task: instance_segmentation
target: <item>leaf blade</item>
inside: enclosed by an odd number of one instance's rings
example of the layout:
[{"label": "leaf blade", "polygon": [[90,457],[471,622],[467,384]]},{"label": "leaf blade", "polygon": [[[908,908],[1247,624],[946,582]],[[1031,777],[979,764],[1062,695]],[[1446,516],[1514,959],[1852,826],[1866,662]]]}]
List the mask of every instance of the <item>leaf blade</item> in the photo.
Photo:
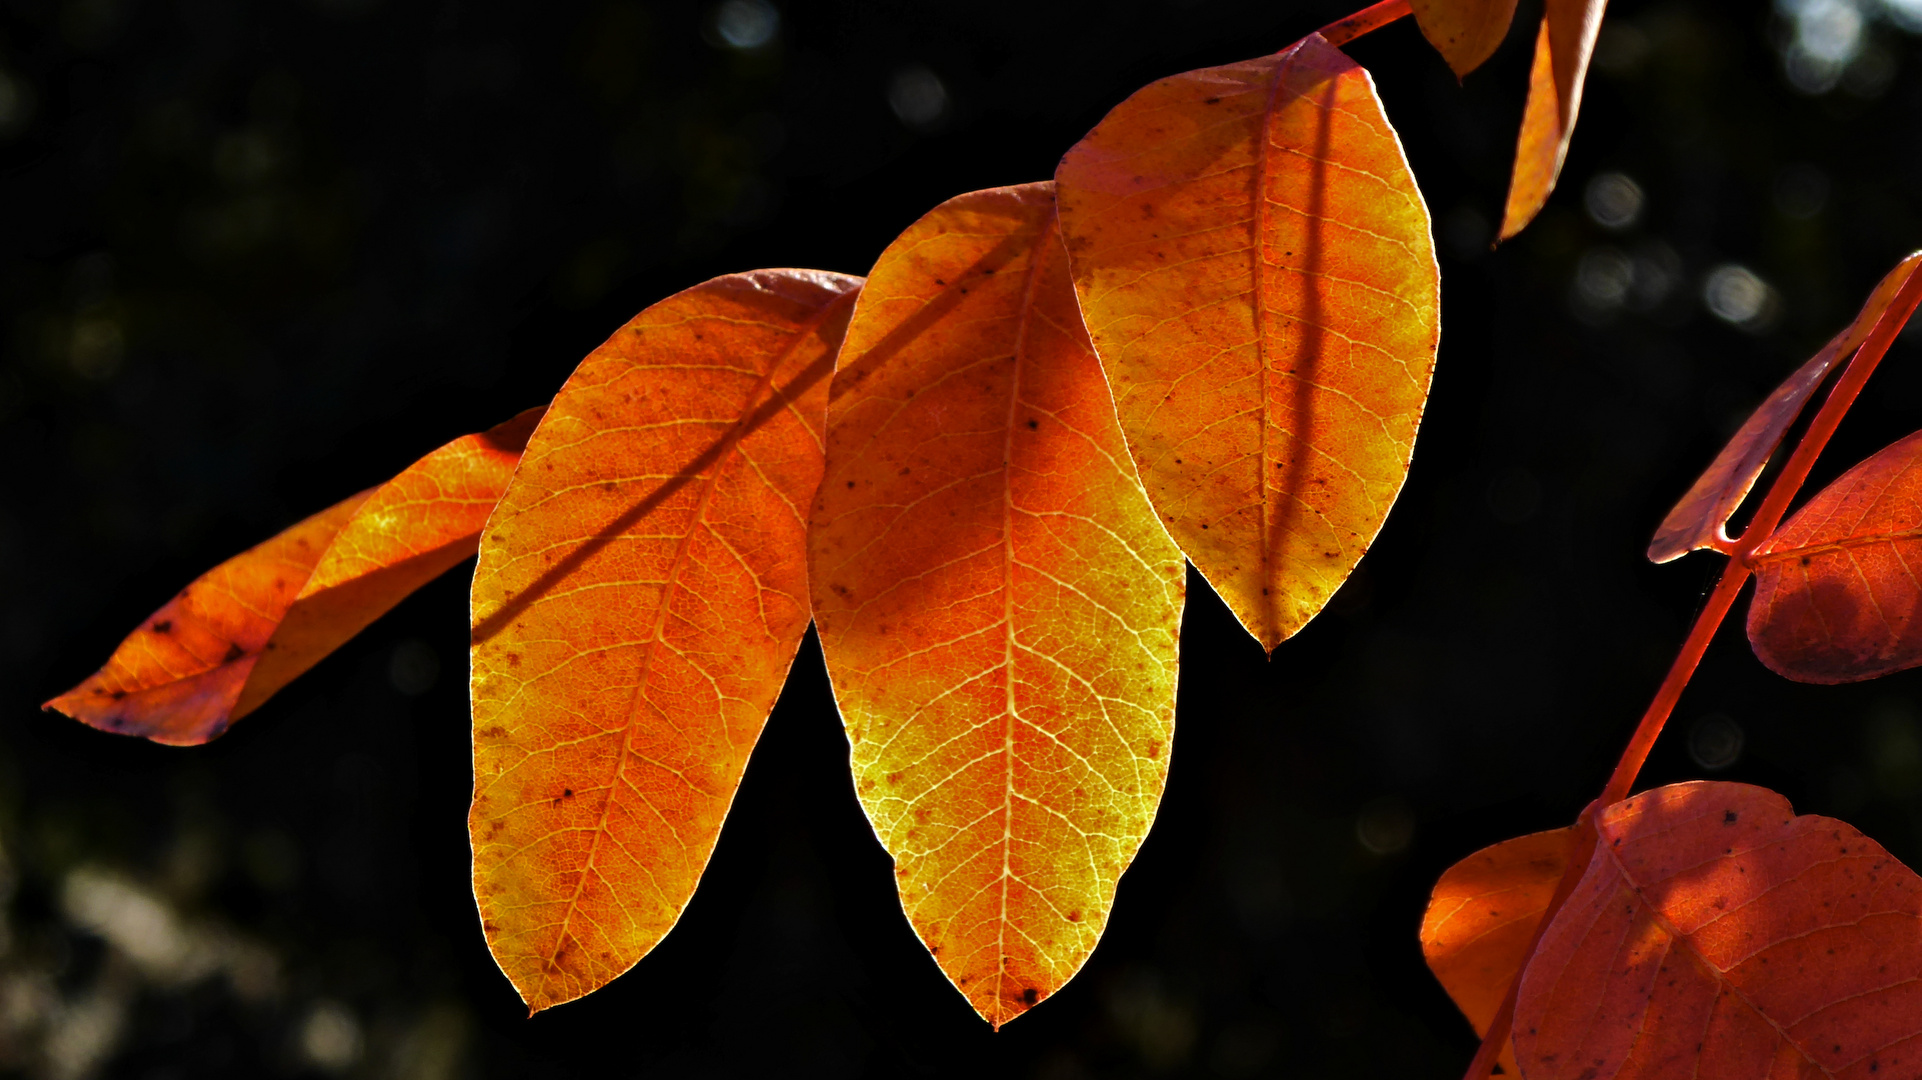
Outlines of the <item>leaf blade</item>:
[{"label": "leaf blade", "polygon": [[1538,213],[1555,187],[1575,126],[1588,67],[1599,32],[1606,0],[1546,0],[1531,67],[1529,87],[1499,239],[1504,241],[1518,234]]},{"label": "leaf blade", "polygon": [[904,912],[947,976],[990,1024],[1001,1025],[1057,991],[1084,962],[1105,924],[1117,881],[1148,830],[1165,781],[1184,570],[1179,553],[1156,521],[1126,453],[1100,371],[1078,317],[1046,183],[964,194],[931,211],[883,252],[851,325],[830,408],[828,464],[810,539],[816,622],[851,745],[858,797],[895,865]]},{"label": "leaf blade", "polygon": [[1813,815],[1796,816],[1781,795],[1743,784],[1693,781],[1643,793],[1603,810],[1595,856],[1565,907],[1556,915],[1524,973],[1515,1024],[1515,1044],[1524,1074],[1531,1077],[1854,1076],[1913,1073],[1922,1032],[1922,879],[1846,823]]},{"label": "leaf blade", "polygon": [[542,411],[537,407],[482,433],[458,438],[419,460],[392,480],[341,502],[208,571],[141,624],[116,650],[99,673],[44,705],[102,730],[140,736],[169,745],[197,745],[213,739],[422,585],[473,554],[479,532]]},{"label": "leaf blade", "polygon": [[1829,684],[1861,681],[1922,664],[1922,627],[1913,619],[1922,598],[1913,570],[1922,565],[1922,515],[1917,514],[1916,499],[1922,496],[1922,431],[1889,446],[1844,474],[1797,512],[1754,556],[1756,586],[1746,627],[1755,653],[1772,671],[1798,681]]},{"label": "leaf blade", "polygon": [[[1561,879],[1573,847],[1575,828],[1567,827],[1522,836],[1487,847],[1455,864],[1438,880],[1424,914],[1420,937],[1426,962],[1478,1034],[1485,1035],[1510,986],[1526,962],[1534,933]],[[1499,1057],[1506,1075],[1519,1076],[1511,1037]]]},{"label": "leaf blade", "polygon": [[1316,615],[1374,539],[1405,479],[1439,344],[1439,280],[1426,208],[1366,72],[1313,35],[1275,56],[1168,77],[1130,96],[1064,157],[1058,172],[1062,225],[1087,326],[1111,384],[1131,453],[1164,525],[1263,647],[1270,650]]},{"label": "leaf blade", "polygon": [[804,515],[821,470],[820,433],[828,373],[860,278],[814,271],[777,270],[719,277],[649,307],[582,362],[556,399],[486,529],[474,585],[473,698],[475,791],[469,817],[476,897],[491,952],[532,1012],[574,1000],[628,970],[671,929],[699,881],[747,761],[807,625]]},{"label": "leaf blade", "polygon": [[1443,57],[1458,78],[1464,78],[1488,59],[1503,42],[1511,25],[1516,5],[1515,0],[1410,0],[1414,16],[1424,36]]},{"label": "leaf blade", "polygon": [[1697,549],[1724,548],[1732,542],[1725,531],[1727,521],[1742,504],[1785,434],[1836,361],[1855,353],[1893,302],[1900,288],[1922,263],[1922,251],[1908,256],[1880,281],[1854,320],[1778,387],[1747,420],[1665,518],[1652,539],[1646,557],[1660,565]]}]

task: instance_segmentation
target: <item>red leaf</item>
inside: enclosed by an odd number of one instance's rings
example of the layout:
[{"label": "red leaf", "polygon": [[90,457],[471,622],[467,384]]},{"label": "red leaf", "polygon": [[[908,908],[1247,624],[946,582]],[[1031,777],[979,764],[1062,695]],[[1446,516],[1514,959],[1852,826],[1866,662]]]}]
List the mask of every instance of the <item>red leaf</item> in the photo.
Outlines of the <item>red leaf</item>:
[{"label": "red leaf", "polygon": [[1732,783],[1694,782],[1659,788],[1606,808],[1600,816],[1598,846],[1584,876],[1546,931],[1523,976],[1513,1029],[1520,1068],[1530,1080],[1634,1078],[1913,1077],[1922,1071],[1922,879],[1857,830],[1831,818],[1795,815],[1785,799],[1764,789]]},{"label": "red leaf", "polygon": [[99,673],[44,705],[102,730],[135,735],[171,745],[199,745],[218,735],[415,590],[475,553],[480,531],[543,411],[537,407],[482,434],[460,437],[423,458],[388,483],[344,500],[207,572],[149,618],[120,645]]},{"label": "red leaf", "polygon": [[1784,435],[1838,358],[1846,358],[1859,348],[1922,259],[1922,251],[1909,256],[1882,279],[1854,320],[1784,382],[1759,406],[1662,522],[1646,554],[1653,563],[1665,563],[1696,549],[1726,549],[1734,542],[1723,531],[1729,518],[1741,505]]},{"label": "red leaf", "polygon": [[1804,506],[1754,555],[1757,583],[1748,618],[1748,634],[1757,656],[1772,670],[1797,681],[1832,684],[1864,680],[1922,664],[1922,627],[1915,618],[1922,595],[1916,572],[1922,565],[1922,431],[1901,440],[1853,468]]}]

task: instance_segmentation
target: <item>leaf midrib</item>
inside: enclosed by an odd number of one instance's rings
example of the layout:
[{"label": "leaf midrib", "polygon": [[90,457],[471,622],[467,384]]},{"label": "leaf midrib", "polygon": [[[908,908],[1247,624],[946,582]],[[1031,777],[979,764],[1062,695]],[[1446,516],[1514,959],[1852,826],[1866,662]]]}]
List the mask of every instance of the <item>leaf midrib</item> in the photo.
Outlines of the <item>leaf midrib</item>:
[{"label": "leaf midrib", "polygon": [[1006,930],[1009,922],[1008,889],[1012,872],[1011,863],[1014,787],[1014,750],[1016,715],[1014,664],[1016,646],[1014,630],[1014,568],[1013,521],[1015,513],[1012,496],[1013,462],[1017,412],[1021,399],[1021,377],[1026,358],[1039,270],[1045,260],[1045,244],[1055,236],[1057,217],[1052,211],[1030,250],[1019,321],[1014,342],[1007,412],[1004,427],[1003,480],[1003,593],[1005,721],[1004,729],[1003,854],[997,927],[996,972],[993,1025],[997,1030],[1003,1019],[1007,987]]},{"label": "leaf midrib", "polygon": [[[1260,566],[1263,630],[1280,637],[1279,595],[1272,585],[1270,530],[1274,511],[1269,483],[1271,406],[1270,320],[1266,299],[1266,260],[1261,247],[1270,220],[1268,190],[1272,126],[1281,88],[1300,42],[1279,53],[1267,99],[1259,118],[1253,180],[1253,211],[1250,217],[1251,277],[1256,356],[1259,378],[1259,457],[1255,476],[1259,497],[1260,517],[1256,545]],[[1264,638],[1262,646],[1272,648]]]},{"label": "leaf midrib", "polygon": [[1837,540],[1772,551],[1752,561],[1751,566],[1757,568],[1805,556],[1844,551],[1881,544],[1894,544],[1922,539],[1922,523],[1899,531],[1847,537]]}]

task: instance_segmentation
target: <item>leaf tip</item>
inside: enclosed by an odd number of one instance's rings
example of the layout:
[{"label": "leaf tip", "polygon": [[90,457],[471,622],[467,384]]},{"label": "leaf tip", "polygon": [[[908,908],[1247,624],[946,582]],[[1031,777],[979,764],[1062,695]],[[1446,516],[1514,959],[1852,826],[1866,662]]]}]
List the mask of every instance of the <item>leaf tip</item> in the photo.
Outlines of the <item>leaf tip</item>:
[{"label": "leaf tip", "polygon": [[575,999],[557,997],[541,988],[530,989],[524,988],[517,982],[509,978],[517,994],[527,1009],[527,1015],[530,1019],[538,1014]]},{"label": "leaf tip", "polygon": [[1547,192],[1543,192],[1541,200],[1530,206],[1512,201],[1505,209],[1502,223],[1497,236],[1490,246],[1491,251],[1498,249],[1504,243],[1516,236],[1529,225],[1545,203]]},{"label": "leaf tip", "polygon": [[[1456,78],[1459,87],[1464,84],[1467,75],[1478,69],[1492,56],[1500,41],[1470,54],[1463,53],[1460,49],[1446,50],[1438,45],[1434,45]],[[1431,40],[1431,45],[1436,44]]]}]

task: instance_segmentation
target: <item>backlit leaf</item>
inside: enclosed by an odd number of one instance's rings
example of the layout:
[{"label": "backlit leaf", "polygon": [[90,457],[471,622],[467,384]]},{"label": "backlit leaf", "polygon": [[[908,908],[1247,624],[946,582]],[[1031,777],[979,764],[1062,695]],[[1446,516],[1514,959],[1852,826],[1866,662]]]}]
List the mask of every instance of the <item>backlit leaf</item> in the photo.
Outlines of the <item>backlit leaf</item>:
[{"label": "backlit leaf", "polygon": [[822,470],[821,426],[829,373],[860,279],[815,271],[773,270],[717,278],[649,307],[585,359],[551,405],[484,534],[473,590],[472,687],[475,789],[469,820],[475,888],[487,941],[502,969],[534,1012],[585,995],[631,967],[673,927],[707,862],[747,761],[808,623],[805,515]]},{"label": "backlit leaf", "polygon": [[431,453],[385,484],[342,501],[204,574],[149,618],[120,645],[99,673],[45,705],[102,730],[137,735],[165,744],[192,745],[209,741],[421,586],[473,554],[483,525],[543,410],[532,409],[485,433],[462,437]]},{"label": "backlit leaf", "polygon": [[1168,768],[1184,570],[1180,555],[1155,519],[1126,452],[1103,376],[1082,328],[1055,223],[1051,184],[1036,184],[960,195],[923,217],[883,253],[860,300],[836,374],[829,414],[828,463],[810,541],[815,618],[850,741],[857,794],[895,866],[902,903],[914,930],[975,1009],[997,1027],[1055,992],[1081,967],[1104,929],[1117,884],[1153,820]]},{"label": "backlit leaf", "polygon": [[1895,443],[1850,470],[1804,506],[1753,557],[1757,583],[1748,618],[1748,634],[1757,656],[1775,672],[1802,682],[1837,683],[1860,681],[1922,664],[1922,623],[1915,618],[1922,603],[1922,584],[1915,575],[1922,570],[1922,431]]},{"label": "backlit leaf", "polygon": [[1753,413],[1663,521],[1648,549],[1648,559],[1663,564],[1696,549],[1725,548],[1733,542],[1724,531],[1728,519],[1741,505],[1786,432],[1838,359],[1846,359],[1859,348],[1922,260],[1922,253],[1912,254],[1882,279],[1852,323],[1785,381]]},{"label": "backlit leaf", "polygon": [[1567,903],[1552,920],[1523,976],[1513,1029],[1521,1070],[1529,1080],[1807,1077],[1908,1078],[1922,1072],[1922,879],[1850,825],[1822,816],[1795,816],[1785,798],[1741,783],[1694,782],[1649,791],[1602,810],[1595,855]]},{"label": "backlit leaf", "polygon": [[1406,476],[1438,345],[1439,280],[1425,207],[1367,73],[1313,35],[1271,57],[1164,78],[1128,98],[1067,154],[1058,171],[1062,225],[1087,326],[1110,379],[1123,429],[1154,506],[1171,534],[1253,635],[1269,650],[1309,622],[1346,578],[1376,535]]},{"label": "backlit leaf", "polygon": [[1413,14],[1424,36],[1441,54],[1458,77],[1464,77],[1488,59],[1504,40],[1512,21],[1516,5],[1515,0],[1412,0]]},{"label": "backlit leaf", "polygon": [[[1523,966],[1536,929],[1564,873],[1576,830],[1565,828],[1523,836],[1488,847],[1453,865],[1434,886],[1421,929],[1422,948],[1428,965],[1479,1034],[1485,1034],[1517,974]],[[1511,1039],[1499,1057],[1506,1076],[1518,1076]]]},{"label": "backlit leaf", "polygon": [[1529,90],[1518,140],[1516,157],[1499,237],[1504,241],[1520,232],[1544,205],[1558,178],[1576,122],[1586,74],[1602,20],[1606,0],[1546,0],[1530,74]]}]

